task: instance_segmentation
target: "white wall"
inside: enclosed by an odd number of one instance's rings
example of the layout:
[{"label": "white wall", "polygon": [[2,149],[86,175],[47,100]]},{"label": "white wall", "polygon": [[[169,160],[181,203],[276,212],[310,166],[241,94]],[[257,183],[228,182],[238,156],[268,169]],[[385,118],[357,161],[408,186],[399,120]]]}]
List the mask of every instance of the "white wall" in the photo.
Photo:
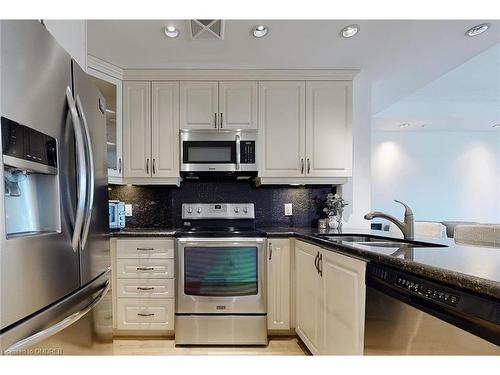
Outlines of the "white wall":
[{"label": "white wall", "polygon": [[454,220],[475,221],[487,223],[500,223],[500,131],[471,132],[406,131],[402,130],[393,132],[381,131],[372,133],[372,208],[401,217],[404,209],[392,199],[402,200],[413,208],[417,220],[430,220],[437,221]]},{"label": "white wall", "polygon": [[370,172],[371,126],[371,86],[369,81],[361,72],[355,79],[353,83],[353,115],[352,119],[353,141],[353,177],[349,179],[348,183],[342,186],[340,190],[342,195],[349,203],[344,212],[344,228],[369,228],[370,222],[364,219],[364,215],[371,210],[371,200],[370,193],[371,189],[370,180],[371,176]]},{"label": "white wall", "polygon": [[80,66],[85,72],[87,68],[87,24],[86,20],[51,20],[45,19],[44,23],[47,29],[54,37],[58,42],[72,57]]}]

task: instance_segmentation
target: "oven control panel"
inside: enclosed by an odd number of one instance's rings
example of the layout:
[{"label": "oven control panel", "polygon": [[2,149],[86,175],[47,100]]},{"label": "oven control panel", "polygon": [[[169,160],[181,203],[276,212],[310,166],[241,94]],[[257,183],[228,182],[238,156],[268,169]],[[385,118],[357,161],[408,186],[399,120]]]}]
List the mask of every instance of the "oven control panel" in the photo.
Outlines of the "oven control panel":
[{"label": "oven control panel", "polygon": [[252,203],[186,203],[182,205],[182,219],[255,219],[254,204]]}]

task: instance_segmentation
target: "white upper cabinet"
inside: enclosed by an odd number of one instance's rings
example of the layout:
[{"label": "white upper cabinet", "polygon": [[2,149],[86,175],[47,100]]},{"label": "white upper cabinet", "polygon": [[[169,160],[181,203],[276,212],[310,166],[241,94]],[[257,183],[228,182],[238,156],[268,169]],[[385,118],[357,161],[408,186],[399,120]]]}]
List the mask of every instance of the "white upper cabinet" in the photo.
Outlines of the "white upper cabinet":
[{"label": "white upper cabinet", "polygon": [[306,174],[315,177],[346,177],[352,175],[352,142],[351,119],[351,81],[311,81],[306,83]]},{"label": "white upper cabinet", "polygon": [[123,85],[122,81],[114,77],[108,75],[89,67],[88,73],[94,83],[104,96],[106,101],[106,123],[107,149],[108,183],[120,182],[123,169],[122,148],[123,135],[122,116],[122,103]]},{"label": "white upper cabinet", "polygon": [[219,84],[219,128],[223,129],[242,130],[257,129],[258,125],[258,104],[257,99],[258,93],[257,82],[253,81],[221,81]]},{"label": "white upper cabinet", "polygon": [[257,129],[258,122],[257,91],[257,82],[253,81],[182,81],[180,91],[181,91],[180,110],[180,129],[217,130],[221,129],[242,130]]},{"label": "white upper cabinet", "polygon": [[149,177],[151,172],[151,82],[143,81],[138,81],[128,82],[123,82],[123,147],[124,177]]},{"label": "white upper cabinet", "polygon": [[268,312],[267,316],[268,324],[267,323],[268,330],[290,330],[290,240],[288,239],[268,239],[268,260],[267,264],[268,286],[267,290]]},{"label": "white upper cabinet", "polygon": [[298,177],[303,176],[305,168],[305,81],[261,81],[259,85],[259,97],[260,157],[259,176],[264,177]]},{"label": "white upper cabinet", "polygon": [[218,95],[218,81],[181,81],[180,86],[180,129],[204,129],[202,130],[217,129],[219,126]]},{"label": "white upper cabinet", "polygon": [[366,263],[356,259],[328,251],[323,251],[322,258],[320,266],[322,270],[324,311],[321,331],[324,335],[320,350],[320,354],[333,355],[362,355],[364,346],[365,300],[365,275]]},{"label": "white upper cabinet", "polygon": [[170,82],[152,82],[152,135],[151,140],[152,144],[151,165],[151,177],[179,177],[179,81],[172,81]]}]

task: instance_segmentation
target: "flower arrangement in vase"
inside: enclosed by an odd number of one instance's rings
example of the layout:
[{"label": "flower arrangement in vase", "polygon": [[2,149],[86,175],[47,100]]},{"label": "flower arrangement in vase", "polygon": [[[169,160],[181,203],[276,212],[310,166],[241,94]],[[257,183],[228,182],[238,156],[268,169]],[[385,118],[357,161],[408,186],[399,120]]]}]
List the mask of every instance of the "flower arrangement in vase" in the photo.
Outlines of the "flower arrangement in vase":
[{"label": "flower arrangement in vase", "polygon": [[342,218],[344,207],[348,205],[348,202],[345,200],[338,194],[328,193],[325,204],[327,206],[322,210],[328,215],[328,224],[330,229],[336,229],[340,230],[342,226]]}]

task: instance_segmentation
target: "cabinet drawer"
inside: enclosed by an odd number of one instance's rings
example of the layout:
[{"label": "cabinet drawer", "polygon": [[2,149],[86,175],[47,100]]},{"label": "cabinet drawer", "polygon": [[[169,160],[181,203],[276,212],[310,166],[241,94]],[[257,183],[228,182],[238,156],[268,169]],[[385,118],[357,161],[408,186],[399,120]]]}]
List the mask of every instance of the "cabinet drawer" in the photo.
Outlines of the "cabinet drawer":
[{"label": "cabinet drawer", "polygon": [[174,240],[170,239],[167,240],[163,239],[159,240],[151,239],[128,239],[126,240],[117,240],[116,250],[117,258],[133,258],[137,259],[148,258],[152,259],[157,258],[174,258]]},{"label": "cabinet drawer", "polygon": [[126,330],[131,329],[170,330],[174,330],[174,299],[141,299],[117,298],[117,328]]},{"label": "cabinet drawer", "polygon": [[174,279],[117,279],[116,292],[117,290],[117,297],[148,298],[174,298]]},{"label": "cabinet drawer", "polygon": [[117,259],[116,276],[118,278],[174,278],[174,259]]}]

